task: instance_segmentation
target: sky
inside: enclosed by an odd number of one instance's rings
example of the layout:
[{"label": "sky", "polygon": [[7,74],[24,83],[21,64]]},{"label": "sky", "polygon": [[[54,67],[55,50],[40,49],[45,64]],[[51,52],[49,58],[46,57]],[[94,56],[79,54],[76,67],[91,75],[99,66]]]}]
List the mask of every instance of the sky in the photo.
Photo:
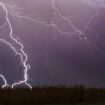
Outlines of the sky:
[{"label": "sky", "polygon": [[[24,46],[24,50],[28,57],[27,63],[30,64],[30,68],[28,71],[28,78],[29,78],[27,82],[33,86],[42,85],[57,85],[61,84],[69,86],[77,84],[84,85],[88,87],[105,87],[105,28],[104,30],[105,24],[105,11],[104,0],[47,0],[0,0],[0,2],[8,4],[6,7],[9,12],[8,16],[12,26],[13,32],[19,39],[18,39]],[[0,41],[0,74],[4,75],[6,80],[11,85],[15,82],[23,79],[24,73],[24,69],[19,56],[6,44]],[[9,35],[10,30],[8,25],[3,26],[5,27],[0,28],[0,39],[2,38],[13,45],[16,49],[20,49],[19,45],[13,42]],[[0,27],[5,23],[5,12],[0,5]],[[3,85],[3,81],[0,77],[0,84]]]}]

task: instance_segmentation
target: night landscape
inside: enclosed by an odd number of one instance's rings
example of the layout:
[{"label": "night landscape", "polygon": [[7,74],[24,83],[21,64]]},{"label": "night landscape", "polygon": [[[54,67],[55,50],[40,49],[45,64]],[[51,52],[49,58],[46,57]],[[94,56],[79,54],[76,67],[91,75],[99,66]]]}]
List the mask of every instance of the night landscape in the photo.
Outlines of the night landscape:
[{"label": "night landscape", "polygon": [[0,0],[0,105],[105,105],[105,0]]}]

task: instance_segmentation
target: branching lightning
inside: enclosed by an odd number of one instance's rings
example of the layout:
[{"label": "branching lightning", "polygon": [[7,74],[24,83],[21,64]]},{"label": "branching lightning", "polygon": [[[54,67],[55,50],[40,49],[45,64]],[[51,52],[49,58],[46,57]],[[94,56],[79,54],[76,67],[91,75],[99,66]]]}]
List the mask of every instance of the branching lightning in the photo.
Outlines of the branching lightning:
[{"label": "branching lightning", "polygon": [[[9,27],[10,31],[9,36],[16,44],[20,46],[20,49],[16,49],[12,44],[7,41],[3,39],[0,39],[0,41],[4,43],[10,47],[15,53],[15,54],[19,56],[21,60],[21,63],[24,67],[24,80],[22,80],[18,82],[16,82],[11,86],[12,88],[17,85],[24,83],[30,88],[32,88],[30,84],[27,82],[29,78],[28,73],[29,68],[30,70],[30,66],[31,65],[27,64],[28,58],[28,56],[24,50],[24,46],[16,35],[14,35],[12,26],[11,22],[9,18],[9,14],[12,14],[10,15],[18,18],[21,19],[26,19],[30,21],[33,21],[35,23],[39,23],[49,27],[52,27],[53,31],[54,29],[55,35],[48,43],[46,49],[46,53],[48,48],[49,47],[51,42],[56,39],[57,32],[58,32],[62,35],[78,35],[79,38],[86,41],[87,43],[92,45],[96,47],[97,46],[93,44],[95,43],[91,43],[85,35],[85,32],[89,25],[94,19],[98,14],[98,10],[100,7],[99,5],[98,8],[95,14],[92,15],[89,19],[83,30],[79,30],[74,24],[73,26],[71,19],[69,17],[65,17],[56,6],[55,1],[53,0],[51,0],[51,6],[53,17],[52,21],[49,23],[43,22],[45,21],[40,21],[37,19],[32,18],[24,15],[22,15],[14,10],[20,11],[22,9],[15,6],[11,5],[3,3],[4,2],[0,2],[0,5],[3,9],[5,13],[5,19],[6,19],[5,23],[1,26],[0,25],[0,29],[6,26],[7,24]],[[72,32],[65,32],[60,29],[56,24],[56,20],[58,19],[61,19],[67,22],[69,25],[74,31]],[[0,76],[3,80],[4,81],[4,85],[1,87],[3,88],[9,85],[7,82],[7,81],[4,76],[0,74]],[[100,5],[103,6],[104,6],[103,0],[101,0]],[[48,61],[49,57],[48,52],[46,55]],[[85,2],[86,4],[86,0],[80,0],[84,2]],[[90,4],[90,0],[89,2],[87,2],[88,3]],[[7,7],[8,5],[9,9]]]},{"label": "branching lightning", "polygon": [[[24,50],[24,45],[20,42],[17,40],[18,39],[14,37],[13,30],[11,23],[9,19],[8,13],[9,15],[8,9],[6,7],[7,5],[2,2],[0,2],[0,5],[3,9],[5,13],[5,17],[6,21],[4,25],[0,27],[0,28],[4,27],[7,22],[8,25],[10,30],[9,37],[17,44],[21,47],[20,50],[19,50],[14,47],[13,46],[12,44],[7,41],[3,39],[0,39],[0,41],[6,44],[14,51],[15,51],[15,54],[20,56],[21,62],[24,67],[24,80],[22,81],[17,82],[11,85],[13,86],[11,86],[13,89],[14,86],[24,83],[29,87],[32,88],[30,84],[27,83],[28,79],[28,71],[30,67],[31,66],[27,64],[28,57]],[[3,80],[4,81],[4,85],[1,87],[4,88],[6,86],[8,86],[7,81],[3,75],[0,75],[0,76]]]}]

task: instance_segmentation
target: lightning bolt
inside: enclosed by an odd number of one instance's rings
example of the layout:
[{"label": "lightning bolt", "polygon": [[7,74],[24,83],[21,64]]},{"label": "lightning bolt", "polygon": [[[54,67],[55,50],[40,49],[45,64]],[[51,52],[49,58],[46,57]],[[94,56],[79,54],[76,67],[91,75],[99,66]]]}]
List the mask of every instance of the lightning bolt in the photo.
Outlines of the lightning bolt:
[{"label": "lightning bolt", "polygon": [[[0,5],[3,9],[5,13],[5,17],[6,21],[4,25],[0,27],[1,28],[5,26],[5,24],[8,24],[10,32],[9,31],[9,36],[16,44],[20,46],[20,49],[16,49],[12,44],[7,41],[3,39],[0,39],[0,41],[6,44],[14,51],[16,55],[20,56],[21,62],[24,67],[24,80],[17,82],[15,82],[14,85],[13,83],[11,87],[13,88],[14,86],[24,83],[30,88],[32,88],[30,84],[27,83],[28,79],[28,71],[30,67],[30,66],[28,63],[27,65],[28,57],[24,50],[24,46],[19,40],[18,41],[16,36],[15,38],[15,35],[13,33],[13,29],[11,23],[9,19],[9,13],[7,7],[6,9],[7,5],[5,3],[1,2],[0,1]],[[7,81],[3,75],[0,75],[0,76],[3,80],[4,81],[4,85],[1,87],[3,88],[7,86],[8,86],[8,85]]]},{"label": "lightning bolt", "polygon": [[[86,31],[93,20],[97,17],[100,7],[105,7],[104,2],[103,0],[100,0],[99,5],[97,9],[96,13],[95,13],[90,17],[85,26],[83,30],[78,29],[72,22],[70,18],[71,17],[68,17],[64,16],[56,6],[55,1],[53,0],[51,0],[51,8],[53,16],[53,18],[51,22],[50,23],[44,22],[46,21],[41,21],[25,15],[23,15],[18,11],[21,11],[22,8],[18,8],[16,5],[12,5],[6,4],[2,2],[0,2],[0,5],[3,9],[5,13],[5,17],[6,21],[5,22],[0,28],[0,29],[6,26],[7,24],[9,27],[10,31],[9,36],[15,43],[16,44],[20,46],[20,49],[15,48],[12,44],[7,41],[3,39],[0,39],[0,41],[4,43],[10,47],[15,53],[17,55],[20,57],[22,65],[24,66],[24,80],[17,82],[16,82],[11,86],[12,88],[17,85],[19,85],[23,83],[25,83],[28,87],[32,89],[32,86],[27,82],[29,79],[28,70],[30,69],[30,65],[26,63],[28,62],[28,56],[24,50],[24,46],[19,38],[15,35],[14,35],[12,26],[11,22],[9,18],[9,14],[11,14],[11,16],[13,16],[23,20],[24,19],[31,21],[34,23],[38,23],[43,24],[43,25],[48,27],[52,27],[53,31],[54,29],[55,34],[50,40],[46,46],[45,51],[47,60],[47,64],[49,60],[49,55],[47,51],[49,47],[52,42],[52,41],[57,39],[57,33],[60,33],[62,35],[68,35],[66,36],[71,35],[71,36],[75,35],[78,35],[79,39],[84,40],[89,44],[97,48],[97,46],[95,44],[88,40],[88,39],[85,34]],[[74,32],[63,31],[59,28],[60,27],[56,25],[56,21],[58,20],[62,20],[68,23],[71,29],[72,27],[73,31]],[[1,87],[3,88],[7,86],[8,86],[7,80],[6,80],[4,76],[0,74],[0,76],[3,80],[4,81],[4,85]],[[84,3],[86,3],[90,5],[90,4],[92,5],[90,1],[84,0],[80,0]],[[7,5],[8,7],[10,9],[7,9]]]}]

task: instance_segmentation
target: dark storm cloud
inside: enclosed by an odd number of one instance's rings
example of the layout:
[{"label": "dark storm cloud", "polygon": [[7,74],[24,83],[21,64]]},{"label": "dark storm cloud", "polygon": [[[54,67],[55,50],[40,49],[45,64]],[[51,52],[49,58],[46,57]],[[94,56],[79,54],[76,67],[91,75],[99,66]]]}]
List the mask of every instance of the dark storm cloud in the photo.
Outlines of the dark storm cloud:
[{"label": "dark storm cloud", "polygon": [[[30,81],[33,85],[39,84],[42,85],[50,84],[48,85],[63,84],[71,85],[76,84],[84,84],[87,86],[105,86],[105,51],[105,44],[104,39],[105,41],[105,34],[104,36],[105,31],[104,28],[105,24],[104,13],[105,9],[100,8],[98,15],[91,23],[85,31],[85,34],[91,43],[92,44],[88,44],[85,40],[81,40],[78,36],[78,35],[71,36],[63,35],[58,32],[56,37],[56,41],[51,39],[55,36],[54,28],[50,27],[24,19],[21,20],[18,18],[10,16],[11,21],[14,31],[14,33],[22,39],[22,41],[25,46],[25,50],[27,53],[29,57],[29,61],[31,65],[31,68],[29,72],[29,75],[34,82]],[[66,0],[68,1],[62,0],[55,0],[55,3],[57,7],[61,12],[64,15],[70,18],[72,22],[78,29],[83,30],[87,22],[92,15],[96,13],[96,9],[89,5],[80,1],[81,0]],[[53,17],[53,15],[50,2],[52,1],[50,0],[42,0],[36,1],[38,0],[27,1],[23,0],[21,1],[17,0],[18,1],[14,0],[13,1],[6,1],[12,4],[16,4],[20,7],[24,7],[21,14],[27,15],[40,20],[41,21],[45,21],[48,23],[50,23]],[[14,52],[13,52],[5,45],[1,44],[0,57],[0,70],[2,70],[10,82],[12,82],[18,78],[17,73],[18,75],[20,68],[19,63],[19,58],[14,56]],[[66,21],[57,19],[55,24],[63,31],[73,32],[73,29]],[[8,28],[6,31],[2,30],[1,32],[7,34],[8,36]],[[48,60],[47,58],[47,53],[49,56]],[[47,47],[49,43],[50,41],[50,44],[48,48]]]}]

